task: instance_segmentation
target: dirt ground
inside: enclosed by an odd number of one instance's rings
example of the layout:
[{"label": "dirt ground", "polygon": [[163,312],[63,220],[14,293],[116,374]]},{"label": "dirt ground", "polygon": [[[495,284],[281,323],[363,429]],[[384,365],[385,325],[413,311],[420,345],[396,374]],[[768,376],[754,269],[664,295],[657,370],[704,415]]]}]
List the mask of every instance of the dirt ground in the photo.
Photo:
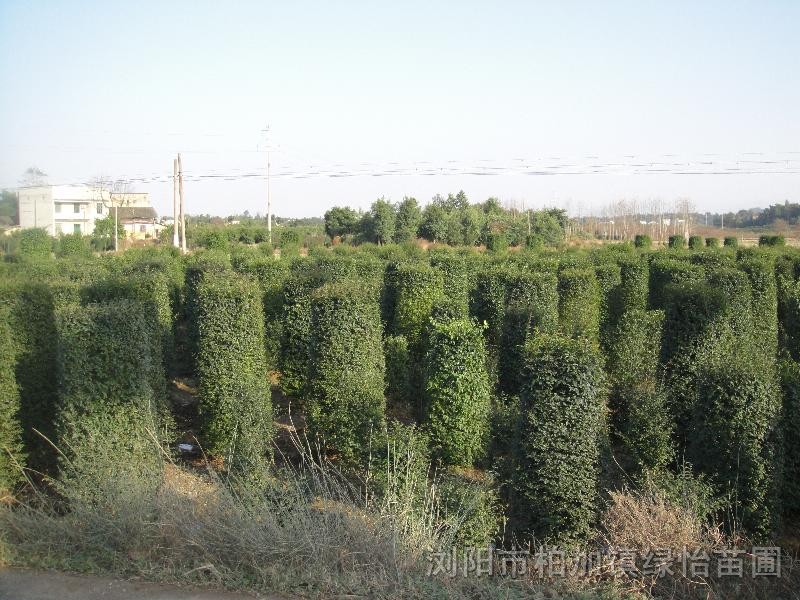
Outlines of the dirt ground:
[{"label": "dirt ground", "polygon": [[251,600],[258,598],[265,600],[279,600],[287,597],[241,594],[208,590],[203,590],[137,581],[130,581],[101,577],[78,575],[46,571],[0,568],[0,600],[193,600]]}]

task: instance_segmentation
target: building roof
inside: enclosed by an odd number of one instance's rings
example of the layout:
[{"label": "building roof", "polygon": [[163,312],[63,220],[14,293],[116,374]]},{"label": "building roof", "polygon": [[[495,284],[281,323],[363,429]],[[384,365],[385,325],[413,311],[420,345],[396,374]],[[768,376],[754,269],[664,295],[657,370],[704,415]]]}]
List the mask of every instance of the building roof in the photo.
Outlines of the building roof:
[{"label": "building roof", "polygon": [[131,221],[139,221],[144,220],[149,221],[153,221],[157,219],[157,214],[154,208],[150,207],[119,207],[117,215],[119,220],[122,222]]}]

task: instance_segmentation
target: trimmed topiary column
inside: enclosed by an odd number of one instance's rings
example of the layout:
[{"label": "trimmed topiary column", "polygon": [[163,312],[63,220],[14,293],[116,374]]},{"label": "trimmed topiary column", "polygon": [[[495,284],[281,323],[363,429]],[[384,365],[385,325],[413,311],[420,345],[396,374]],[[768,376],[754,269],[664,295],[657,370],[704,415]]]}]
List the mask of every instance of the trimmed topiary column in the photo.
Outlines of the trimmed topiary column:
[{"label": "trimmed topiary column", "polygon": [[587,269],[568,268],[561,271],[558,276],[559,286],[559,319],[561,331],[568,337],[584,337],[596,343],[599,341],[600,314],[600,291],[594,271]]},{"label": "trimmed topiary column", "polygon": [[311,347],[308,390],[309,405],[307,421],[310,437],[317,439],[326,455],[338,457],[345,465],[357,464],[365,459],[371,439],[379,439],[378,434],[384,429],[385,415],[384,377],[385,371],[378,291],[361,280],[347,280],[340,283],[324,285],[312,295],[311,312]]},{"label": "trimmed topiary column", "polygon": [[521,391],[522,435],[517,458],[517,478],[515,485],[518,500],[517,513],[528,532],[538,538],[562,542],[588,539],[594,521],[598,498],[599,444],[605,413],[602,362],[596,346],[587,340],[558,337],[542,337],[528,346],[524,380]]},{"label": "trimmed topiary column", "polygon": [[224,459],[229,467],[244,471],[261,464],[271,452],[273,429],[271,396],[263,342],[263,311],[260,287],[255,283],[231,272],[205,275],[198,288],[199,344],[197,366],[200,396],[201,441],[206,452]]},{"label": "trimmed topiary column", "polygon": [[20,402],[20,397],[14,374],[15,361],[14,350],[14,344],[9,321],[8,309],[0,303],[0,493],[8,493],[22,478],[22,470],[25,466],[25,458],[22,446],[21,429],[19,420]]},{"label": "trimmed topiary column", "polygon": [[445,322],[432,322],[429,334],[429,345],[424,367],[425,419],[435,456],[445,465],[471,466],[485,455],[489,427],[490,387],[486,367],[485,348],[482,329],[469,319],[458,319]]}]

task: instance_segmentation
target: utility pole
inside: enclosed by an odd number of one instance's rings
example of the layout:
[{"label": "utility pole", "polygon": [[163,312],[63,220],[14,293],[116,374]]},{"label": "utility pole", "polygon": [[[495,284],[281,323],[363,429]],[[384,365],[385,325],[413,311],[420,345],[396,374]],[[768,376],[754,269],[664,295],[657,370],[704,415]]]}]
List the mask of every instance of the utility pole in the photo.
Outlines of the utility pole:
[{"label": "utility pole", "polygon": [[112,202],[114,209],[114,252],[116,253],[118,250],[118,205]]},{"label": "utility pole", "polygon": [[178,163],[177,158],[173,160],[173,247],[177,248],[180,246],[179,237],[179,217],[177,192],[178,180]]},{"label": "utility pole", "polygon": [[181,157],[180,153],[178,153],[177,159],[179,192],[180,202],[181,241],[181,251],[184,255],[186,252],[186,242],[185,219],[185,208],[183,186],[183,177]]},{"label": "utility pole", "polygon": [[271,168],[270,159],[269,130],[270,130],[269,125],[266,125],[265,129],[261,131],[265,134],[266,142],[266,162],[267,184],[267,223],[269,244],[272,245],[272,224],[271,201],[270,178],[270,172]]}]

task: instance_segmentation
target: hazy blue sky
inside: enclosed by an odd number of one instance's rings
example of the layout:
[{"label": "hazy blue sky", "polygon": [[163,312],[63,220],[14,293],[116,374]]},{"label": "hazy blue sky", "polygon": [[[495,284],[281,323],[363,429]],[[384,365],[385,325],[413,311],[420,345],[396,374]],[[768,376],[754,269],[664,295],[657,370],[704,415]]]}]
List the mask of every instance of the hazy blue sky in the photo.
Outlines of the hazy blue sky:
[{"label": "hazy blue sky", "polygon": [[[690,197],[700,209],[731,210],[800,197],[800,2],[374,2],[89,2],[0,0],[0,186],[15,186],[26,166],[37,165],[56,183],[83,182],[97,176],[162,178],[136,187],[150,193],[158,212],[171,212],[171,170],[174,153],[182,151],[187,176],[219,174],[233,177],[186,181],[189,212],[265,212],[265,180],[241,175],[264,171],[264,127],[269,122],[274,146],[272,188],[275,213],[288,216],[317,215],[335,203],[366,207],[379,195],[396,200],[411,194],[426,203],[433,194],[464,189],[474,202],[492,195],[531,206],[560,205],[586,212],[618,198]],[[643,173],[644,165],[668,163],[665,174]],[[671,174],[738,170],[759,174]],[[411,175],[428,169],[441,175]]]}]

